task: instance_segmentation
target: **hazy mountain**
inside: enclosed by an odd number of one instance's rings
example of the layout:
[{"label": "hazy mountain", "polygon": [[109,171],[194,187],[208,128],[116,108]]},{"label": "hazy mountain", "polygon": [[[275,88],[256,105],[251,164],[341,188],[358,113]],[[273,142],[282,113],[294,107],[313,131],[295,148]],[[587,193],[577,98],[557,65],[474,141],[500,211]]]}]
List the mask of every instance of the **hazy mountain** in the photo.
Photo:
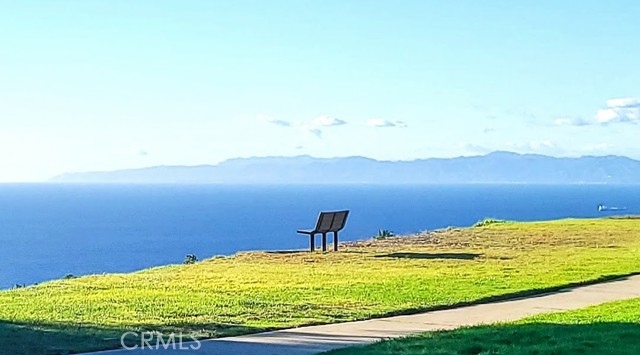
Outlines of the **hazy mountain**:
[{"label": "hazy mountain", "polygon": [[230,159],[217,165],[189,166],[164,166],[107,172],[69,173],[52,178],[50,182],[81,183],[224,183],[247,184],[261,183],[274,184],[309,183],[550,183],[620,183],[635,184],[640,182],[640,161],[618,156],[586,156],[578,158],[558,158],[540,155],[503,152],[496,152],[482,156],[447,158],[434,158],[409,161],[382,161],[361,157],[327,158],[315,158],[308,156],[283,157],[245,158]]}]

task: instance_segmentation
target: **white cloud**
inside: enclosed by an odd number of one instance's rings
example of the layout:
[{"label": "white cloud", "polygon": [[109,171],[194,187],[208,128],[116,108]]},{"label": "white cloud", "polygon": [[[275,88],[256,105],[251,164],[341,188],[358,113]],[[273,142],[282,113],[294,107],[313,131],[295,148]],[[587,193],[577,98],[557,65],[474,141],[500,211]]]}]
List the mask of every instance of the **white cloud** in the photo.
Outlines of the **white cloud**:
[{"label": "white cloud", "polygon": [[564,151],[553,142],[549,140],[535,140],[522,143],[514,143],[510,142],[506,143],[506,147],[510,150],[515,151],[521,153],[534,153],[555,154],[560,153]]},{"label": "white cloud", "polygon": [[324,115],[317,117],[314,121],[314,125],[319,126],[335,126],[342,125],[346,124],[346,121],[333,117],[325,115]]},{"label": "white cloud", "polygon": [[557,148],[556,144],[548,140],[545,140],[541,141],[532,141],[528,142],[528,144],[529,148],[535,151],[539,151],[544,150],[553,149]]},{"label": "white cloud", "polygon": [[322,134],[322,131],[318,128],[312,125],[303,125],[299,128],[304,132],[306,132],[311,134],[319,138],[321,138]]},{"label": "white cloud", "polygon": [[590,122],[583,118],[579,117],[559,117],[554,120],[554,125],[559,126],[585,126],[590,124]]},{"label": "white cloud", "polygon": [[368,125],[370,126],[377,127],[392,127],[395,125],[390,121],[382,119],[372,119],[368,121]]},{"label": "white cloud", "polygon": [[312,123],[308,124],[299,124],[299,128],[303,131],[314,135],[319,138],[322,138],[322,129],[320,128],[335,126],[343,125],[347,123],[346,121],[333,117],[326,115],[322,115],[314,119]]},{"label": "white cloud", "polygon": [[613,109],[602,109],[597,111],[595,118],[600,123],[608,123],[615,120],[619,117],[618,113]]},{"label": "white cloud", "polygon": [[617,98],[615,99],[606,100],[607,108],[599,110],[598,111],[595,116],[596,121],[602,124],[621,122],[636,122],[640,121],[640,99],[636,98]]},{"label": "white cloud", "polygon": [[402,121],[391,121],[383,119],[377,118],[379,119],[372,119],[368,121],[368,125],[374,127],[400,127],[402,128],[407,127],[406,123]]},{"label": "white cloud", "polygon": [[260,120],[269,123],[284,127],[290,127],[291,123],[288,121],[276,119],[270,116],[262,114],[258,114],[257,117]]},{"label": "white cloud", "polygon": [[640,107],[640,99],[636,98],[616,98],[618,99],[613,99],[607,100],[607,106],[612,107],[618,107],[622,108],[631,107]]},{"label": "white cloud", "polygon": [[326,115],[319,116],[309,123],[298,121],[293,122],[284,120],[276,119],[270,116],[263,114],[258,114],[257,117],[261,121],[283,127],[294,127],[298,129],[302,132],[311,134],[319,138],[322,138],[323,129],[326,127],[344,125],[348,123],[344,120]]}]

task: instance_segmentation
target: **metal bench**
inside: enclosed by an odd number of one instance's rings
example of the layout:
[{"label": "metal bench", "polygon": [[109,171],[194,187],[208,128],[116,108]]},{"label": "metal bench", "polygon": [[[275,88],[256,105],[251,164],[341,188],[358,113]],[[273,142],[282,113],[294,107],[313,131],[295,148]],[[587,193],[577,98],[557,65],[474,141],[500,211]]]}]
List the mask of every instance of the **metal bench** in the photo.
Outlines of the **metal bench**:
[{"label": "metal bench", "polygon": [[319,215],[316,226],[313,230],[298,230],[297,233],[311,236],[310,237],[310,250],[312,253],[315,249],[315,234],[322,234],[322,251],[327,252],[327,245],[326,234],[332,232],[333,234],[333,245],[334,251],[338,251],[338,232],[344,228],[349,213],[348,209],[343,211],[321,212]]}]

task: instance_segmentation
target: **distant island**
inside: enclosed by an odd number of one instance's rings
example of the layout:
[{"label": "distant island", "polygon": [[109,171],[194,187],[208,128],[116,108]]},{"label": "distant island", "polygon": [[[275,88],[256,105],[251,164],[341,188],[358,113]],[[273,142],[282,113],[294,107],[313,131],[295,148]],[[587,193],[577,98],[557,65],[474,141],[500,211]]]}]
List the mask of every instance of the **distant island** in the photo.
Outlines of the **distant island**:
[{"label": "distant island", "polygon": [[409,161],[380,161],[363,157],[317,158],[308,156],[243,158],[230,159],[215,165],[187,166],[162,166],[105,172],[66,173],[52,178],[49,182],[66,183],[135,183],[144,184],[177,183],[205,184],[210,183],[235,184],[336,184],[345,183],[397,184],[482,183],[592,184],[640,184],[640,161],[620,156],[585,156],[577,158],[562,158],[533,154],[522,154],[498,151],[486,155],[451,158],[432,158]]}]

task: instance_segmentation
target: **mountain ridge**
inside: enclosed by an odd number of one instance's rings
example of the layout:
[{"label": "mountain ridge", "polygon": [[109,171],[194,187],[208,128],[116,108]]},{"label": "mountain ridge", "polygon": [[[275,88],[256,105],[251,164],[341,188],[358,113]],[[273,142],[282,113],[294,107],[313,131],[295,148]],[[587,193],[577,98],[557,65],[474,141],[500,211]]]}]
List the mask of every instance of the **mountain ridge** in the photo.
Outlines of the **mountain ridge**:
[{"label": "mountain ridge", "polygon": [[205,183],[252,184],[377,183],[381,184],[416,183],[541,183],[545,184],[580,183],[605,183],[640,184],[640,161],[628,157],[612,155],[603,156],[555,157],[537,154],[522,154],[505,151],[497,151],[485,155],[463,156],[452,158],[428,158],[405,161],[382,161],[360,156],[321,158],[304,155],[287,157],[277,156],[242,158],[232,158],[214,165],[183,166],[179,165],[164,165],[124,170],[62,174],[52,178],[48,182],[71,183]]}]

